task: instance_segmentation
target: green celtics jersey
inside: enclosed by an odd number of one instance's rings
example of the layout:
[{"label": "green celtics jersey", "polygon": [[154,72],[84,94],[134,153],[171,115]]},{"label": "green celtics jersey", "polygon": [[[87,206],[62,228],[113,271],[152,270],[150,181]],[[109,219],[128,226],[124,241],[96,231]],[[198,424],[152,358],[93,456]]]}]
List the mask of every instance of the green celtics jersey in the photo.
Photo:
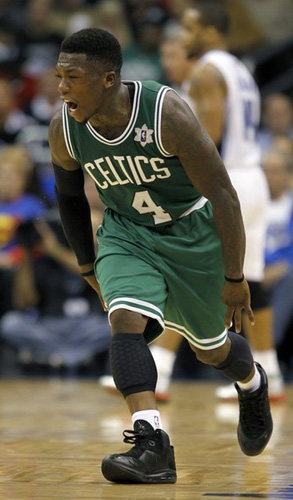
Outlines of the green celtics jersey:
[{"label": "green celtics jersey", "polygon": [[81,124],[68,115],[66,104],[63,108],[63,129],[68,152],[94,180],[104,205],[118,213],[142,225],[149,226],[165,223],[169,223],[204,205],[206,201],[196,190],[187,176],[178,158],[165,150],[161,140],[161,128],[162,108],[165,94],[172,89],[152,81],[140,82],[124,82],[134,86],[134,92],[132,112],[128,125],[120,136],[111,140],[105,138],[94,129],[89,122]]}]

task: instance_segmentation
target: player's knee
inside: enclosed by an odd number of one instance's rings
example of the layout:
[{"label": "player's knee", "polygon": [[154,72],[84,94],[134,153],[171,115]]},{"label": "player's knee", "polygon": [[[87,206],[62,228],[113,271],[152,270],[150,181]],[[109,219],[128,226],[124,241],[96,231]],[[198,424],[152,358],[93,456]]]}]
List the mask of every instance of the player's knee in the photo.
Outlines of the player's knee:
[{"label": "player's knee", "polygon": [[230,341],[228,336],[226,342],[221,346],[217,348],[213,349],[206,350],[200,349],[190,344],[191,348],[195,353],[198,360],[203,363],[215,366],[221,364],[226,358],[229,352],[230,348]]},{"label": "player's knee", "polygon": [[120,333],[124,332],[131,333],[143,333],[145,329],[148,317],[147,318],[139,313],[134,312],[126,309],[120,309],[114,310],[110,317],[111,326],[112,330],[112,334],[114,335],[118,332]]}]

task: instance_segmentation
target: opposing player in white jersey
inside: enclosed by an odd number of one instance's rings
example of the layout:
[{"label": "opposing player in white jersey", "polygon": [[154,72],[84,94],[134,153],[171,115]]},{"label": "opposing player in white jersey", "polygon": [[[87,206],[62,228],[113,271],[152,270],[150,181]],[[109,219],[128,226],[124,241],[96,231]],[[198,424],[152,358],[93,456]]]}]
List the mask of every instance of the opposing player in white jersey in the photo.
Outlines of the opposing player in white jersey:
[{"label": "opposing player in white jersey", "polygon": [[[264,266],[264,249],[268,195],[268,189],[265,176],[260,165],[260,149],[256,140],[256,133],[260,119],[260,95],[254,79],[244,64],[237,58],[227,52],[227,37],[229,30],[229,18],[225,10],[217,2],[199,2],[184,11],[182,19],[182,43],[190,57],[198,58],[191,75],[190,94],[194,102],[197,116],[217,146],[240,200],[246,233],[246,254],[244,266],[244,272],[250,286],[252,305],[256,320],[254,328],[244,319],[245,332],[254,350],[255,358],[263,364],[268,374],[270,395],[271,400],[283,399],[284,395],[283,383],[275,349],[273,343],[271,309],[262,285]],[[235,398],[236,394],[233,385],[217,388],[216,395],[223,400]]]}]

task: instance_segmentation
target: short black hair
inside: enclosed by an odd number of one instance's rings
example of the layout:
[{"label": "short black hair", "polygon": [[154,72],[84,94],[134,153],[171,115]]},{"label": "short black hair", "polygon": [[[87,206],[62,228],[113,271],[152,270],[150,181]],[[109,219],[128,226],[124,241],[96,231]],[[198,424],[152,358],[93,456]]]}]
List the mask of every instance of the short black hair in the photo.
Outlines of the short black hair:
[{"label": "short black hair", "polygon": [[87,28],[78,31],[65,38],[61,44],[61,52],[70,53],[78,53],[86,55],[87,60],[99,62],[103,64],[105,71],[109,71],[113,70],[118,74],[120,74],[122,63],[122,56],[120,42],[109,31],[98,28]]},{"label": "short black hair", "polygon": [[202,1],[198,2],[195,2],[192,4],[192,8],[200,12],[200,24],[205,27],[212,26],[216,28],[222,35],[226,35],[229,33],[231,24],[229,15],[224,5],[218,2],[212,1]]}]

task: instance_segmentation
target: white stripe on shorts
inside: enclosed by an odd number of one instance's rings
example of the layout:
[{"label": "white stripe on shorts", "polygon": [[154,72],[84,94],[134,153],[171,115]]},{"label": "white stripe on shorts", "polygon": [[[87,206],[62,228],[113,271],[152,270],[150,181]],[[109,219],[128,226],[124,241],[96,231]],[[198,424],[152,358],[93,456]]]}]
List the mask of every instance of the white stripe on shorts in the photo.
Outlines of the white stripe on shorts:
[{"label": "white stripe on shorts", "polygon": [[118,309],[125,309],[140,313],[146,316],[157,320],[163,329],[165,329],[164,318],[162,313],[160,309],[156,306],[148,302],[133,298],[127,297],[120,297],[112,300],[109,304],[108,313],[109,322],[111,325],[110,317],[113,312]]},{"label": "white stripe on shorts", "polygon": [[210,350],[219,347],[225,343],[227,335],[227,330],[225,330],[218,336],[213,338],[207,339],[199,339],[197,338],[183,326],[166,320],[165,323],[166,327],[170,329],[175,331],[183,336],[192,344],[202,350]]}]

